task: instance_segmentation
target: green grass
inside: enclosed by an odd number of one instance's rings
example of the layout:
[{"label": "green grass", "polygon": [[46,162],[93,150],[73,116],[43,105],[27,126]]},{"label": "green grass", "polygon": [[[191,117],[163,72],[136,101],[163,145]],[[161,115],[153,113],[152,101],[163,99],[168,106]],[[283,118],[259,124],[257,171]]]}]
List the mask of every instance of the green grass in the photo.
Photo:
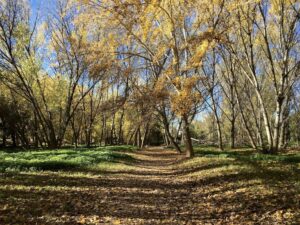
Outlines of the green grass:
[{"label": "green grass", "polygon": [[142,223],[161,224],[173,224],[172,215],[176,220],[176,224],[183,224],[187,221],[197,224],[295,224],[300,215],[299,209],[300,185],[300,165],[297,151],[275,155],[268,155],[260,154],[249,148],[220,151],[216,147],[202,146],[195,147],[196,156],[191,159],[182,159],[183,155],[178,157],[172,151],[161,149],[161,156],[157,149],[153,154],[140,152],[135,153],[131,146],[108,146],[110,147],[50,150],[36,150],[29,152],[10,152],[0,151],[0,168],[7,172],[0,174],[0,224],[97,224],[101,221],[106,224],[138,224]]},{"label": "green grass", "polygon": [[126,152],[133,152],[139,149],[135,146],[127,145],[121,145],[119,146],[112,146],[100,147],[96,148],[99,149],[111,151]]},{"label": "green grass", "polygon": [[36,171],[51,170],[55,171],[59,170],[82,169],[82,170],[97,166],[102,163],[107,162],[130,161],[134,159],[129,155],[122,152],[127,151],[131,151],[136,150],[130,146],[110,146],[108,147],[102,147],[87,149],[83,148],[77,149],[67,149],[45,150],[21,151],[11,153],[4,151],[0,151],[0,172],[11,171]]},{"label": "green grass", "polygon": [[299,153],[289,154],[278,154],[274,155],[259,153],[252,149],[246,148],[233,150],[229,150],[221,151],[218,149],[214,147],[206,147],[198,146],[196,147],[195,148],[195,152],[196,156],[214,157],[223,158],[232,158],[247,161],[269,161],[287,163],[300,163],[300,151]]}]

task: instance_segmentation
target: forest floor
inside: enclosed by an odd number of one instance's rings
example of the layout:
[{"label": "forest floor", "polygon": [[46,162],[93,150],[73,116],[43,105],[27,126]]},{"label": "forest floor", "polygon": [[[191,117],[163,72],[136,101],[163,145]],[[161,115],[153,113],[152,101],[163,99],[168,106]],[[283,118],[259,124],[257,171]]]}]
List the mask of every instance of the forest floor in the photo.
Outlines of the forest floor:
[{"label": "forest floor", "polygon": [[274,159],[256,160],[260,157],[248,157],[246,153],[236,150],[233,154],[215,151],[206,151],[198,149],[195,158],[188,160],[171,149],[165,149],[157,147],[139,151],[129,151],[121,154],[126,154],[132,160],[121,159],[117,162],[105,162],[86,170],[74,169],[36,171],[32,170],[24,171],[5,171],[0,174],[0,224],[152,224],[296,224],[300,223],[300,164],[296,162],[287,162]]}]

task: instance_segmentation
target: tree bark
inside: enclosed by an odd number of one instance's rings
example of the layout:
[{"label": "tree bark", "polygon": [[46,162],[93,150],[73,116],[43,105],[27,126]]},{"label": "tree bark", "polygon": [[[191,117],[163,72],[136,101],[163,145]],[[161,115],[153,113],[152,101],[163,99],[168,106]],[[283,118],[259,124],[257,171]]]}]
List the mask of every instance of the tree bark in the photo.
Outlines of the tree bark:
[{"label": "tree bark", "polygon": [[277,99],[276,104],[275,118],[274,127],[273,147],[271,150],[271,153],[275,153],[279,150],[280,132],[282,124],[282,106],[284,98],[281,98],[280,95]]},{"label": "tree bark", "polygon": [[169,128],[169,124],[166,117],[164,115],[163,118],[164,116],[163,121],[164,126],[167,136],[167,137],[171,143],[180,154],[182,152],[179,146],[170,132]]},{"label": "tree bark", "polygon": [[190,132],[188,119],[186,115],[185,114],[182,118],[183,122],[183,132],[185,145],[186,155],[187,158],[190,158],[194,156],[194,154],[191,138]]},{"label": "tree bark", "polygon": [[231,148],[234,149],[235,147],[235,117],[234,119],[232,118],[231,122],[230,120],[231,124],[231,132],[230,130],[231,134]]},{"label": "tree bark", "polygon": [[148,121],[145,127],[145,130],[143,136],[142,135],[141,149],[143,149],[146,142],[146,140],[148,133],[149,127],[149,123]]},{"label": "tree bark", "polygon": [[234,91],[235,89],[235,93],[237,97],[237,104],[239,108],[241,115],[242,121],[245,127],[248,137],[250,141],[250,143],[253,149],[257,149],[257,146],[255,142],[250,129],[247,122],[246,117],[244,113],[244,111],[241,104],[239,94],[237,91],[237,89],[235,86]]},{"label": "tree bark", "polygon": [[216,119],[217,127],[218,141],[218,145],[220,150],[223,150],[223,142],[222,133],[220,120],[218,114],[216,104],[213,96],[213,92],[211,95],[212,100],[212,104],[215,118]]}]

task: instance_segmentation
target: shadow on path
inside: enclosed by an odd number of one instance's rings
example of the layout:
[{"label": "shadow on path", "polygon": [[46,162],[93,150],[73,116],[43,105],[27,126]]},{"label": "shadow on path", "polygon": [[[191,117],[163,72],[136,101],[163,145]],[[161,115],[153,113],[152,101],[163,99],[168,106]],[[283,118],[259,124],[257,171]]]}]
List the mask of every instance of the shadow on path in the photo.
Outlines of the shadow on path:
[{"label": "shadow on path", "polygon": [[[230,164],[226,162],[198,165],[192,168],[178,169],[175,165],[183,161],[185,157],[171,150],[163,150],[159,148],[153,148],[131,154],[136,158],[134,170],[126,171],[107,171],[101,175],[93,177],[83,177],[61,176],[57,173],[25,174],[2,174],[0,180],[0,224],[51,224],[111,224],[115,223],[124,224],[218,224],[256,223],[267,222],[271,224],[279,222],[270,216],[274,211],[297,211],[300,206],[296,199],[298,193],[292,190],[286,191],[280,187],[267,193],[260,193],[264,184],[261,180],[265,179],[264,174],[253,171],[242,171],[238,173],[216,174],[203,178],[189,178],[189,174],[211,171],[225,168]],[[294,217],[284,220],[295,221]]]}]

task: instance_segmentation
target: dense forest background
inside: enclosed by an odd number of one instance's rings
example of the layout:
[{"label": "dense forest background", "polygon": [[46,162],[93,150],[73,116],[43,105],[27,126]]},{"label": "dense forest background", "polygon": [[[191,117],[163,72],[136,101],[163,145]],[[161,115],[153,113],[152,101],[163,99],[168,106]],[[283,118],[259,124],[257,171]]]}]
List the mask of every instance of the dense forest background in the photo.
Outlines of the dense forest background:
[{"label": "dense forest background", "polygon": [[179,152],[184,144],[188,158],[193,156],[193,143],[216,145],[221,149],[228,145],[232,148],[246,146],[268,153],[275,153],[289,147],[300,147],[300,84],[299,80],[300,66],[300,2],[295,0],[229,1],[183,1],[131,0],[127,1],[111,0],[57,0],[45,7],[42,2],[34,11],[26,0],[0,0],[0,142],[1,146],[55,148],[68,145],[81,146],[131,144],[139,147],[164,144],[174,146]]}]

